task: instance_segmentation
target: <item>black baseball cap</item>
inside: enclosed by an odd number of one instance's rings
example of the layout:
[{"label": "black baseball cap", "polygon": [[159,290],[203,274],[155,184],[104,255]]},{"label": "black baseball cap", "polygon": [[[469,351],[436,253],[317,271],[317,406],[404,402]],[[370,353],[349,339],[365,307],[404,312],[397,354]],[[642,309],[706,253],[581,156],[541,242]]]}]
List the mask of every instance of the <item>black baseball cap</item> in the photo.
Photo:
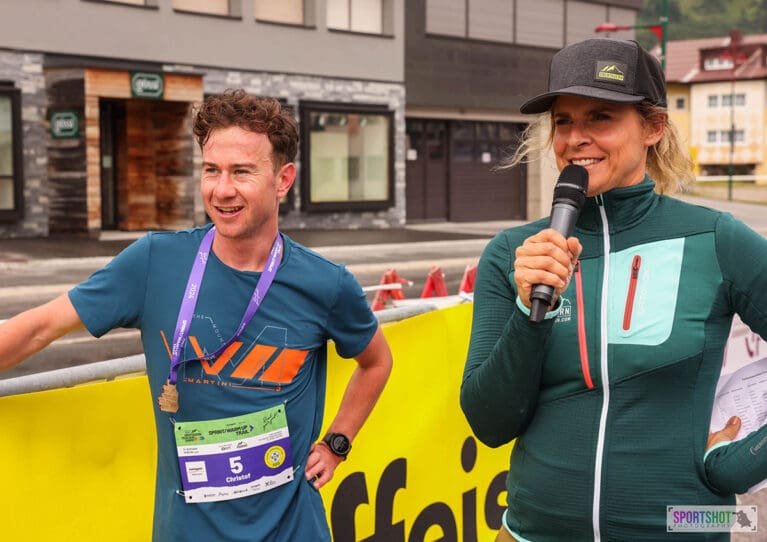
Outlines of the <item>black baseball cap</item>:
[{"label": "black baseball cap", "polygon": [[620,103],[638,103],[646,100],[655,105],[666,107],[666,89],[664,73],[657,59],[646,51],[635,41],[620,40],[605,38],[594,38],[578,42],[562,49],[553,56],[550,66],[548,92],[539,95],[525,102],[520,108],[520,112],[525,114],[542,113],[549,110],[557,96],[568,95],[579,96]]}]

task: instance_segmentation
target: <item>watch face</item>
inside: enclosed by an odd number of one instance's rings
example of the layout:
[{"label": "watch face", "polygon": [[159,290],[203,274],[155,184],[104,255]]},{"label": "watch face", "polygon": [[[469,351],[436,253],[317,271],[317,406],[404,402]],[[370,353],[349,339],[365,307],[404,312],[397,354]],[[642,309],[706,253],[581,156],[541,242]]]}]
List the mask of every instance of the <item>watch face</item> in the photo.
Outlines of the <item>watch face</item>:
[{"label": "watch face", "polygon": [[347,437],[341,434],[333,434],[330,438],[328,443],[330,447],[333,452],[339,455],[344,455],[348,454],[350,447],[350,443]]}]

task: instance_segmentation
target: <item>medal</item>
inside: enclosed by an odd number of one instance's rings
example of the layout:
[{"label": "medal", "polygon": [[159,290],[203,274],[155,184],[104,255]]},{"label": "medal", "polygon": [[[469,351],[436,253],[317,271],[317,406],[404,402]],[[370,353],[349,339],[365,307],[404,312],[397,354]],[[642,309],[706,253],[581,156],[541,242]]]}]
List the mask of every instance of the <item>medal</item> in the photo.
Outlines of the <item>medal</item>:
[{"label": "medal", "polygon": [[205,235],[200,245],[188,279],[184,295],[178,315],[170,354],[171,359],[169,376],[162,388],[162,392],[157,400],[160,410],[171,413],[176,413],[179,407],[178,400],[178,392],[176,387],[178,367],[189,361],[208,361],[221,355],[243,332],[255,314],[272,283],[281,259],[283,244],[278,231],[271,249],[268,261],[257,283],[244,314],[234,335],[214,352],[206,355],[185,359],[181,357],[188,335],[209,254],[211,249],[216,230],[213,226]]},{"label": "medal", "polygon": [[171,384],[167,381],[162,387],[162,392],[158,400],[159,409],[166,412],[175,413],[178,411],[178,392],[175,384]]}]

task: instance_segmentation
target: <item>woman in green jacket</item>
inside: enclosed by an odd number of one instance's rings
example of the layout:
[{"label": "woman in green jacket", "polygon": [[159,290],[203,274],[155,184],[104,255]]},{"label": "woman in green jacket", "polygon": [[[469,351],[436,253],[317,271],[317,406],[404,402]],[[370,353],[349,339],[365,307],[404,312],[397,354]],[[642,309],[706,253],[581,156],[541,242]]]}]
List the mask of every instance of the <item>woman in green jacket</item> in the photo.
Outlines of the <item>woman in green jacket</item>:
[{"label": "woman in green jacket", "polygon": [[[501,232],[489,243],[480,260],[475,288],[473,325],[460,402],[474,433],[485,443],[495,447],[516,439],[507,480],[508,506],[497,541],[542,542],[618,540],[729,540],[729,533],[706,531],[682,535],[668,524],[675,508],[717,506],[734,510],[735,496],[767,477],[767,427],[733,443],[741,424],[735,416],[723,430],[708,434],[713,401],[733,314],[737,313],[755,332],[767,337],[767,241],[728,214],[682,202],[668,196],[693,179],[692,166],[667,115],[665,78],[658,61],[633,41],[590,39],[564,48],[552,58],[548,91],[524,103],[520,112],[541,114],[537,126],[548,128],[549,137],[538,145],[535,122],[510,165],[515,165],[537,151],[551,147],[559,169],[575,164],[586,168],[589,177],[587,198],[570,239],[548,227],[547,219]],[[554,298],[543,322],[530,322],[530,289],[538,283],[554,287]]]}]

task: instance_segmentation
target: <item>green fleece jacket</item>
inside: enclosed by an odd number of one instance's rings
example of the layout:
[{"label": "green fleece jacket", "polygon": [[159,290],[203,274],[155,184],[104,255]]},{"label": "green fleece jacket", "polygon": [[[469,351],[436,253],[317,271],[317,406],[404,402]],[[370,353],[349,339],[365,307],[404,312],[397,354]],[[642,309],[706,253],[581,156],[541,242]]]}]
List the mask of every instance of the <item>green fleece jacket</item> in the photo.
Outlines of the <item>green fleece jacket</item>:
[{"label": "green fleece jacket", "polygon": [[586,202],[573,234],[584,247],[573,279],[553,312],[540,324],[531,323],[517,296],[513,275],[515,249],[528,237],[547,226],[547,219],[501,232],[487,245],[479,264],[475,288],[473,326],[461,392],[461,407],[478,438],[492,447],[517,439],[510,461],[506,525],[521,541],[550,542],[593,540],[730,540],[727,533],[678,534],[666,532],[666,506],[735,505],[734,496],[767,477],[767,426],[737,442],[716,448],[704,459],[712,406],[733,314],[737,313],[752,330],[767,338],[767,241],[730,215],[656,194],[651,179],[640,184],[611,191]]}]

